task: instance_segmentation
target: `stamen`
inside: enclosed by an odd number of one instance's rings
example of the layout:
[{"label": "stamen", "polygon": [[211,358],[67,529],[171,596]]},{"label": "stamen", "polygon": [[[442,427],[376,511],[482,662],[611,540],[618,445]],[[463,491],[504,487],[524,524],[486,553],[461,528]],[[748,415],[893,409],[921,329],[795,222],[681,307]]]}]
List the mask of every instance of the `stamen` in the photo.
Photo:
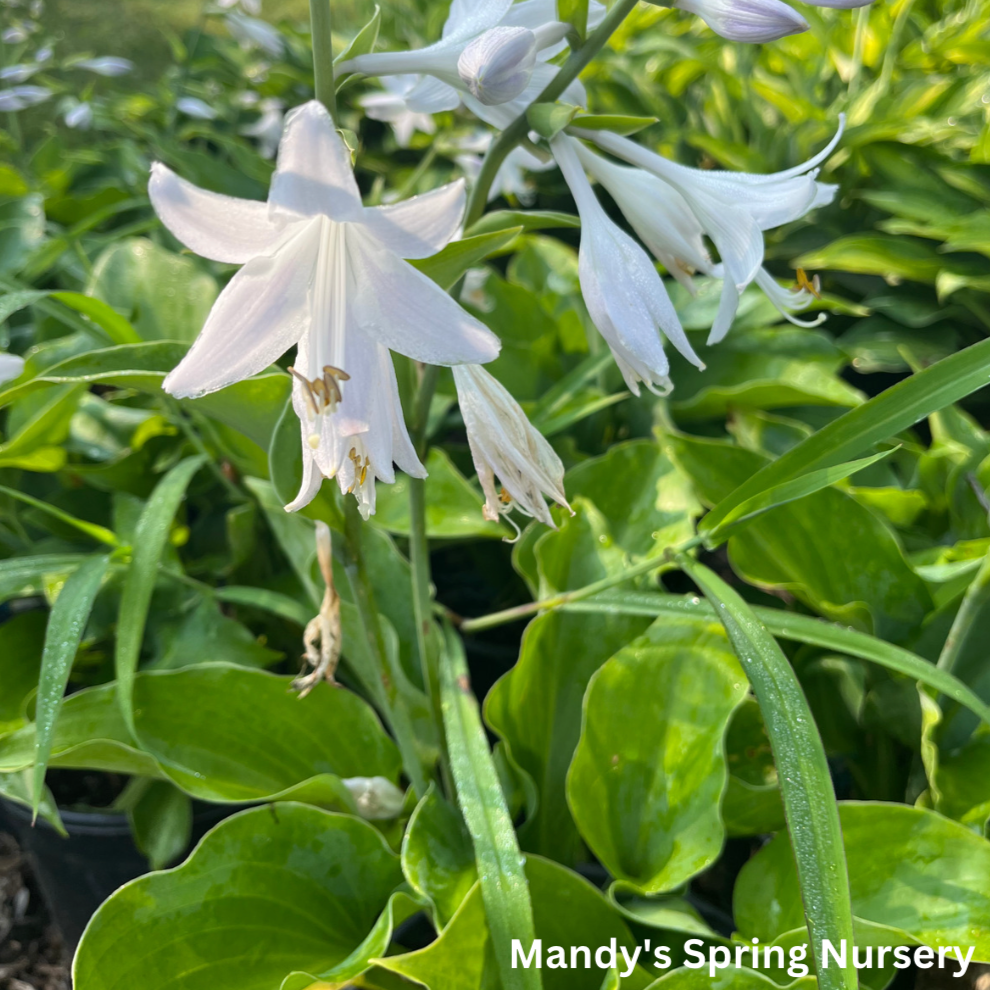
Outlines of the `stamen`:
[{"label": "stamen", "polygon": [[510,505],[512,501],[512,497],[504,487],[501,487],[499,494],[499,501],[506,506]]},{"label": "stamen", "polygon": [[307,378],[293,367],[289,367],[289,372],[303,385],[303,393],[312,416],[316,417],[328,410],[333,413],[342,401],[342,394],[340,383],[350,380],[350,376],[343,370],[330,365],[324,365],[322,377],[312,380]]},{"label": "stamen", "polygon": [[817,299],[821,300],[820,281],[820,277],[816,274],[810,279],[803,268],[796,269],[796,285],[793,291],[799,291],[804,290],[809,292]]}]

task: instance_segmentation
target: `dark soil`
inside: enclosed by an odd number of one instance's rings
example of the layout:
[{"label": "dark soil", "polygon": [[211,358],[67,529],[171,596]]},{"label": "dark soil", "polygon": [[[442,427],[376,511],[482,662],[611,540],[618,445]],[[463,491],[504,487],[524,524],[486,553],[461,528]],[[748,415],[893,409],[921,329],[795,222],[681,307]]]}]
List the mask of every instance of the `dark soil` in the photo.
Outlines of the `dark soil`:
[{"label": "dark soil", "polygon": [[70,990],[70,959],[57,929],[51,921],[49,913],[27,862],[13,837],[0,831],[0,990]]}]

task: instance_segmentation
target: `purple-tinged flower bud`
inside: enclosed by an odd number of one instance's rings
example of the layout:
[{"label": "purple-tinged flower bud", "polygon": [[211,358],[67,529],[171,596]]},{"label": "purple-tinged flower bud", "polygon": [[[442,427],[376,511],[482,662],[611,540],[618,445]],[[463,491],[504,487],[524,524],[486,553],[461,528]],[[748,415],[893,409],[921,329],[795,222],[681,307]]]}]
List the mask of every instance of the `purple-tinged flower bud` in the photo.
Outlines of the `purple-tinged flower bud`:
[{"label": "purple-tinged flower bud", "polygon": [[499,26],[486,31],[466,46],[457,61],[458,74],[475,98],[484,105],[491,106],[507,103],[523,93],[530,81],[536,61],[537,51],[537,38],[531,30],[523,27]]},{"label": "purple-tinged flower bud", "polygon": [[728,40],[749,43],[766,43],[806,30],[808,26],[803,17],[781,0],[676,0],[675,6],[698,16],[717,34]]}]

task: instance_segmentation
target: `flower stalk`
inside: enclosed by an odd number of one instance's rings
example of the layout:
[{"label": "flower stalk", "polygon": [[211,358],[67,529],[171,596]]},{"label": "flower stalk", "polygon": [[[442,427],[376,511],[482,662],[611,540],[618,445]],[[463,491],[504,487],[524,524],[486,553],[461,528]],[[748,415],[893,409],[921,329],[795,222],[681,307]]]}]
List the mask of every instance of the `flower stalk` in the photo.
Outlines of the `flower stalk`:
[{"label": "flower stalk", "polygon": [[332,117],[336,120],[336,95],[334,75],[330,0],[310,0],[311,28],[315,83],[315,96],[326,108]]},{"label": "flower stalk", "polygon": [[[638,0],[616,0],[612,7],[584,44],[573,52],[551,81],[540,94],[535,102],[555,102],[605,45],[613,34],[637,4]],[[523,113],[504,129],[488,149],[479,174],[472,188],[464,223],[466,230],[483,215],[489,191],[502,165],[509,154],[525,137],[529,129],[527,115]]]}]

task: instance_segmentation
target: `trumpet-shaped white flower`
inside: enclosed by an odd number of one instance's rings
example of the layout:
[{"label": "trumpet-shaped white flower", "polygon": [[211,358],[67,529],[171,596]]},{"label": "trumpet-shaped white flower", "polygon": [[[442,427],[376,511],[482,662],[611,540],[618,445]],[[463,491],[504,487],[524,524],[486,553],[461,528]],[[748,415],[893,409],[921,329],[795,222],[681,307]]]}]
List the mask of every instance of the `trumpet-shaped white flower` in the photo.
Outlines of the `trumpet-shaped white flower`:
[{"label": "trumpet-shaped white flower", "polygon": [[257,138],[259,145],[259,151],[262,157],[269,159],[275,156],[284,127],[284,105],[279,99],[269,98],[260,102],[258,108],[261,112],[259,119],[252,124],[241,129],[240,133],[245,136]]},{"label": "trumpet-shaped white flower", "polygon": [[74,101],[67,106],[64,111],[63,118],[67,126],[73,129],[86,130],[90,128],[93,122],[93,112],[91,104],[87,102]]},{"label": "trumpet-shaped white flower", "polygon": [[302,507],[314,497],[324,477],[336,477],[343,491],[354,491],[365,516],[374,511],[375,479],[394,481],[393,461],[415,477],[425,474],[404,428],[390,349],[432,364],[483,363],[498,355],[499,340],[429,279],[401,259],[427,257],[443,247],[459,228],[465,203],[462,181],[389,207],[363,207],[347,149],[323,106],[314,100],[288,114],[268,203],[244,200],[201,190],[156,163],[148,189],[156,212],[173,234],[191,250],[212,260],[243,265],[218,298],[195,344],[163,383],[166,390],[179,397],[200,396],[257,374],[297,343],[292,400],[302,425],[304,484],[289,510]]},{"label": "trumpet-shaped white flower", "polygon": [[0,111],[9,112],[16,112],[44,102],[53,95],[52,91],[45,87],[29,85],[20,85],[9,89],[0,91]]},{"label": "trumpet-shaped white flower", "polygon": [[134,68],[134,63],[126,58],[107,56],[82,60],[74,63],[73,67],[85,69],[99,75],[106,77],[119,77],[130,73]]},{"label": "trumpet-shaped white flower", "polygon": [[383,78],[384,91],[365,93],[357,101],[370,118],[390,124],[399,147],[408,147],[415,132],[419,131],[428,134],[433,134],[436,130],[436,124],[429,114],[411,110],[407,103],[407,95],[417,84],[421,77],[414,75],[397,75]]},{"label": "trumpet-shaped white flower", "polygon": [[4,67],[0,71],[0,81],[6,82],[21,83],[25,82],[40,70],[40,65],[23,63]]},{"label": "trumpet-shaped white flower", "polygon": [[272,57],[278,58],[284,54],[285,42],[280,32],[272,25],[258,18],[248,16],[235,10],[226,16],[225,20],[229,31],[244,49],[259,48]]},{"label": "trumpet-shaped white flower", "polygon": [[578,133],[619,157],[652,173],[679,193],[719,251],[724,277],[720,307],[709,338],[709,344],[720,342],[729,330],[742,292],[761,270],[764,252],[763,231],[796,220],[818,206],[827,204],[833,199],[837,187],[816,182],[817,166],[830,154],[841,137],[845,119],[840,116],[840,125],[834,139],[812,159],[791,169],[763,175],[696,169],[674,163],[628,139],[606,131],[584,131]]},{"label": "trumpet-shaped white flower", "polygon": [[22,357],[4,352],[0,352],[0,384],[3,384],[20,376],[23,371],[25,362]]},{"label": "trumpet-shaped white flower", "polygon": [[562,133],[551,140],[551,149],[575,200],[581,219],[581,240],[579,256],[579,276],[583,296],[593,321],[608,344],[630,390],[638,397],[640,380],[658,394],[666,394],[673,388],[669,378],[669,363],[664,351],[661,333],[690,361],[700,368],[705,367],[691,347],[656,268],[641,247],[609,218],[598,201],[584,172],[576,149],[577,141]]},{"label": "trumpet-shaped white flower", "polygon": [[674,6],[697,15],[717,34],[729,40],[746,43],[768,43],[792,34],[806,31],[808,26],[803,17],[781,0],[676,0]]},{"label": "trumpet-shaped white flower", "polygon": [[[548,496],[570,511],[563,488],[564,466],[549,443],[529,421],[519,405],[501,383],[478,365],[464,364],[453,368],[459,404],[467,431],[468,442],[477,474],[486,499],[482,514],[487,520],[496,521],[514,508],[556,529],[544,497]],[[495,476],[501,483],[501,493],[496,489]]]},{"label": "trumpet-shaped white flower", "polygon": [[217,3],[220,8],[228,10],[232,8],[239,7],[248,14],[256,17],[260,15],[262,7],[261,0],[217,0]]},{"label": "trumpet-shaped white flower", "polygon": [[218,114],[216,110],[204,101],[195,97],[183,97],[176,101],[176,108],[182,113],[193,118],[205,120],[212,120],[217,118]]},{"label": "trumpet-shaped white flower", "polygon": [[[557,19],[556,0],[523,0],[517,4],[509,0],[453,0],[440,42],[415,51],[374,53],[358,56],[342,64],[341,71],[356,71],[367,75],[382,76],[413,73],[424,76],[406,95],[407,108],[413,112],[432,113],[455,109],[462,101],[479,118],[496,127],[503,128],[522,113],[556,74],[557,68],[545,62],[562,49],[568,28]],[[466,49],[491,29],[518,28],[531,32],[537,54],[528,83],[520,93],[505,103],[488,105],[476,97],[458,71],[458,64]],[[581,104],[585,102],[583,86],[575,80],[561,97],[568,102]],[[590,0],[588,28],[595,26],[605,14],[605,7],[597,0]]]},{"label": "trumpet-shaped white flower", "polygon": [[[723,265],[713,263],[704,241],[705,230],[681,194],[657,176],[642,169],[617,164],[579,144],[574,146],[584,167],[612,196],[626,219],[651,252],[679,282],[695,295],[692,274],[699,272],[712,277],[724,278]],[[819,325],[825,318],[823,313],[811,321],[801,321],[791,314],[808,307],[814,297],[807,290],[794,291],[781,288],[763,267],[755,275],[755,281],[785,318],[796,325],[806,327]],[[722,313],[722,320],[731,322],[733,314]]]}]

